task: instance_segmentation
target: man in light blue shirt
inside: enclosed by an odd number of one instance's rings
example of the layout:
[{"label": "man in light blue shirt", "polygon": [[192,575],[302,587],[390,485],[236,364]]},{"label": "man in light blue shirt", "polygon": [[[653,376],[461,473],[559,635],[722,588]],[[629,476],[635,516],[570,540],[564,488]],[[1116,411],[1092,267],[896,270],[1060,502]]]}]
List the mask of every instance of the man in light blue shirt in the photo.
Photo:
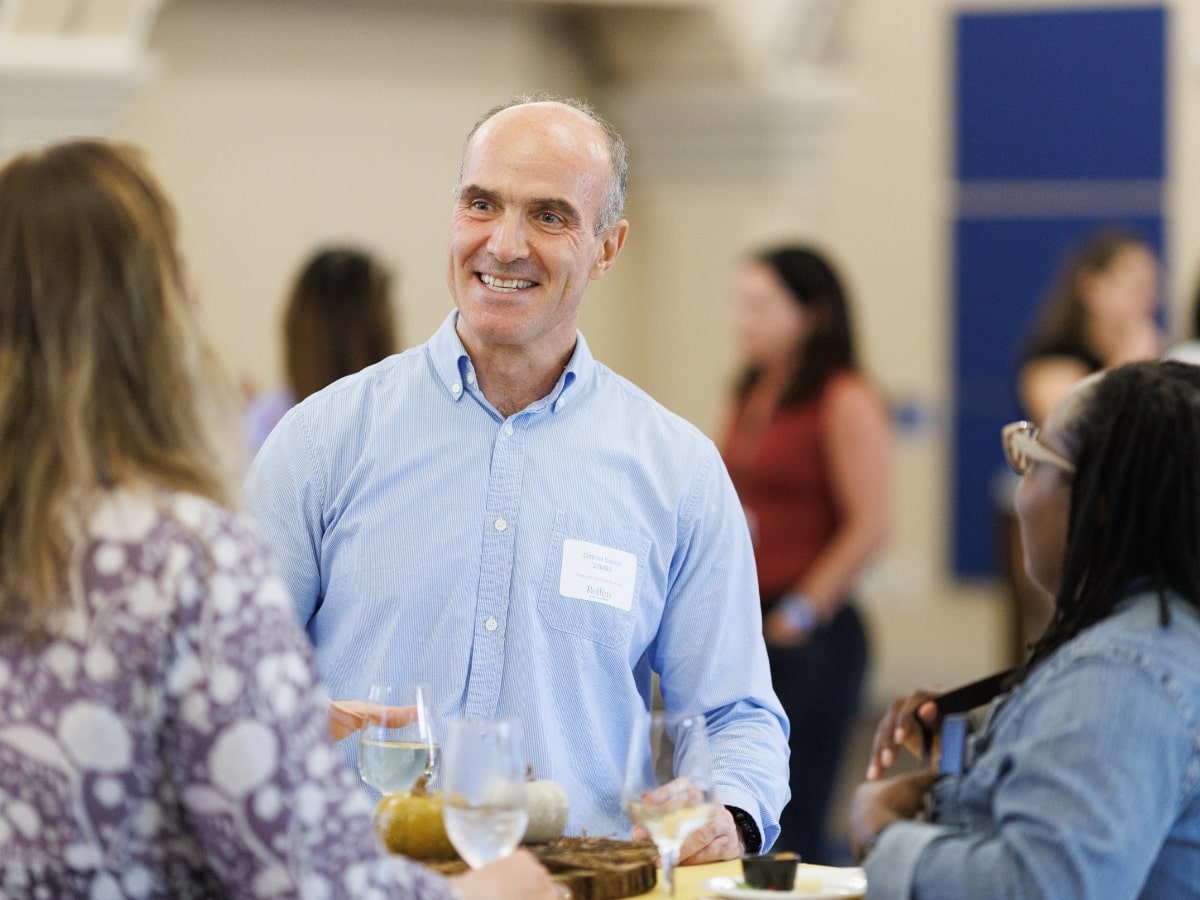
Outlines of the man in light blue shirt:
[{"label": "man in light blue shirt", "polygon": [[584,104],[528,97],[491,111],[474,128],[465,145],[450,234],[447,280],[457,308],[428,342],[336,383],[293,408],[264,445],[248,483],[249,502],[263,523],[313,643],[320,672],[334,697],[363,698],[371,681],[430,681],[442,716],[520,718],[533,773],[563,784],[571,800],[570,832],[627,837],[630,827],[621,809],[620,789],[632,717],[650,704],[654,672],[668,709],[707,715],[720,807],[684,847],[683,862],[705,862],[771,846],[787,794],[787,722],[771,687],[762,636],[754,562],[743,513],[717,452],[704,435],[595,360],[576,325],[584,288],[610,270],[624,243],[625,148],[619,136]]}]

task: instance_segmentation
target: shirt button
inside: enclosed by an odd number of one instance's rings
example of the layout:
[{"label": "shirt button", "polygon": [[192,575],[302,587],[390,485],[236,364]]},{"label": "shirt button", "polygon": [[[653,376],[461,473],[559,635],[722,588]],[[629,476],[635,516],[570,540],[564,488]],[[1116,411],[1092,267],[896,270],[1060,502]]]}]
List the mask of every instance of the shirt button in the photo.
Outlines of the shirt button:
[{"label": "shirt button", "polygon": [[452,393],[456,395],[462,392],[462,387],[460,383],[454,383],[451,387]]},{"label": "shirt button", "polygon": [[472,372],[468,372],[467,377],[467,382],[473,386],[476,382],[476,375]]},{"label": "shirt button", "polygon": [[485,627],[489,632],[493,632],[497,630],[498,626],[497,620],[493,617],[489,617],[485,623]]},{"label": "shirt button", "polygon": [[504,431],[506,435],[511,436],[514,432],[511,422],[506,422],[504,426]]},{"label": "shirt button", "polygon": [[499,532],[502,532],[506,530],[508,526],[508,524],[504,518],[500,517],[495,520],[494,525],[495,529]]}]

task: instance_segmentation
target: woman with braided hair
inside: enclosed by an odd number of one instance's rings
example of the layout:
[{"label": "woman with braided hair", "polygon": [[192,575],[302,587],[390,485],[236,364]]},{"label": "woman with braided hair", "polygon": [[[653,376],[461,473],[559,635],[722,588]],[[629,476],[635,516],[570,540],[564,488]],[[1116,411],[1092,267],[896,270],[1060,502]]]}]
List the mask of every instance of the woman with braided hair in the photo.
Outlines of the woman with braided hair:
[{"label": "woman with braided hair", "polygon": [[902,745],[918,752],[918,726],[939,727],[950,696],[918,692],[896,701],[878,729],[868,780],[855,794],[850,817],[851,835],[865,858],[872,898],[1010,897],[1033,898],[1200,898],[1200,367],[1174,362],[1134,363],[1084,379],[1055,407],[1041,432],[1029,422],[1004,428],[1004,450],[1021,479],[1016,495],[1027,573],[1056,597],[1055,616],[1026,663],[1012,672],[962,749],[962,764],[954,774],[913,773],[878,780]]}]

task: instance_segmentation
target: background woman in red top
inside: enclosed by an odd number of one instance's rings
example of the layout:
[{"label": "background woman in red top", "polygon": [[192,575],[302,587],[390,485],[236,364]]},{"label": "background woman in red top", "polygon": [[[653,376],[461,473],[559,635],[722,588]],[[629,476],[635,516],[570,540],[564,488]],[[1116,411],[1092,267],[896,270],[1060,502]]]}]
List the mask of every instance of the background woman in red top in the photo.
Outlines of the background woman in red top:
[{"label": "background woman in red top", "polygon": [[846,298],[837,274],[823,255],[806,247],[781,247],[750,257],[737,278],[736,320],[743,363],[722,453],[745,509],[755,546],[767,644],[775,689],[791,721],[791,801],[781,816],[782,834],[774,849],[793,849],[813,863],[843,863],[827,845],[825,820],[845,740],[858,706],[869,651],[863,625],[848,596],[857,577],[884,541],[888,524],[892,437],[883,400],[858,370]]}]

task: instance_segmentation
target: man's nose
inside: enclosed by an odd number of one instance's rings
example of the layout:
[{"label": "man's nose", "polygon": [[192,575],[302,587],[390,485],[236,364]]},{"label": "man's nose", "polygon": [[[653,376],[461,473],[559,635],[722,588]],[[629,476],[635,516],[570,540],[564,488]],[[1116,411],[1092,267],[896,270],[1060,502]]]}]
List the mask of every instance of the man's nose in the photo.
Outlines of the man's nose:
[{"label": "man's nose", "polygon": [[527,225],[522,214],[516,211],[507,211],[494,221],[491,236],[488,243],[488,250],[498,261],[505,262],[522,258],[528,255]]}]

